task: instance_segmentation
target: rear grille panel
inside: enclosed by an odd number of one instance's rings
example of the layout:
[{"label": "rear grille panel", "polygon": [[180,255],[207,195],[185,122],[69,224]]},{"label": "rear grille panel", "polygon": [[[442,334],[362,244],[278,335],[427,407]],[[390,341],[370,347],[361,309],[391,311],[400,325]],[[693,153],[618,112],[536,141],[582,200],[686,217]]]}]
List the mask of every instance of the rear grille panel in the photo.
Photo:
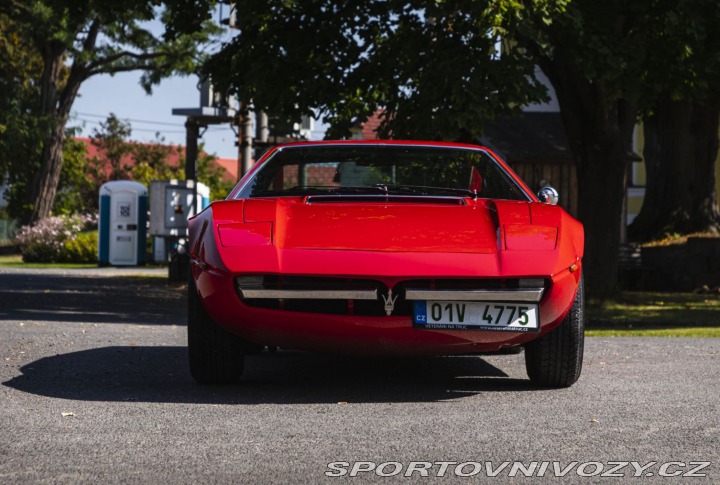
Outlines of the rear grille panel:
[{"label": "rear grille panel", "polygon": [[[262,278],[262,285],[251,286],[244,289],[337,291],[348,290],[377,291],[377,299],[368,300],[356,299],[339,299],[243,298],[242,288],[235,286],[238,294],[245,304],[251,307],[295,312],[341,315],[376,316],[386,316],[383,297],[388,296],[388,288],[383,282],[370,279],[300,276],[254,275]],[[455,278],[439,278],[435,279],[411,279],[400,281],[392,289],[396,298],[392,316],[411,316],[413,312],[413,302],[405,298],[405,289],[448,290],[497,290],[506,289],[511,290],[521,288],[520,280],[516,278],[497,279]],[[544,287],[548,288],[548,282],[544,280]]]}]

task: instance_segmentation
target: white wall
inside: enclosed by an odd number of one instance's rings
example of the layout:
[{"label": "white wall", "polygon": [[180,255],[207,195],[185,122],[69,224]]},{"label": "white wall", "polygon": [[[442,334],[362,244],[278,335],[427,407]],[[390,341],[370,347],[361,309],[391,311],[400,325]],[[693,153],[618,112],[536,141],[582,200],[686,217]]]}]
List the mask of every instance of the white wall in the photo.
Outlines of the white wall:
[{"label": "white wall", "polygon": [[523,107],[523,111],[530,112],[558,112],[560,111],[555,92],[549,80],[537,65],[535,68],[535,75],[538,80],[547,87],[550,98],[550,101],[546,103],[541,103],[531,104]]}]

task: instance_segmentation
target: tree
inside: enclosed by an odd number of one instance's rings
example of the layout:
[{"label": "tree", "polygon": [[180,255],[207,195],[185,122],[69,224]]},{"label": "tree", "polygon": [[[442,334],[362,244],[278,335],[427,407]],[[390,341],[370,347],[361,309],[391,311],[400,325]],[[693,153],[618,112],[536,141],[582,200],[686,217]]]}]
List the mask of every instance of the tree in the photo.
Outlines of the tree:
[{"label": "tree", "polygon": [[[199,154],[197,162],[197,180],[207,185],[210,189],[210,200],[221,200],[227,197],[229,193],[235,185],[235,181],[225,179],[226,170],[216,163],[216,156],[207,154],[203,150],[202,144],[199,148]],[[184,158],[181,164],[184,167]]]},{"label": "tree", "polygon": [[690,99],[676,100],[668,99],[657,103],[652,112],[644,121],[644,135],[645,143],[644,156],[647,173],[647,181],[644,201],[640,212],[628,229],[630,238],[637,241],[650,240],[672,234],[686,234],[696,232],[718,232],[720,225],[715,185],[718,148],[718,135],[720,116],[720,99],[706,102]]},{"label": "tree", "polygon": [[[96,156],[88,156],[86,142],[69,137],[64,144],[63,166],[57,195],[53,209],[54,214],[92,213],[98,211],[98,196],[101,185],[112,180],[134,180],[148,187],[151,181],[160,180],[180,179],[184,174],[184,150],[179,146],[166,145],[164,140],[158,133],[155,143],[140,143],[129,140],[133,129],[129,122],[119,119],[112,113],[93,133],[89,143],[98,148]],[[224,198],[233,186],[233,182],[225,180],[225,169],[217,164],[216,157],[203,152],[201,146],[198,161],[198,180],[210,188],[212,200]]]},{"label": "tree", "polygon": [[[452,2],[347,0],[332,3],[321,0],[302,2],[248,0],[237,4],[240,34],[206,64],[206,70],[220,87],[263,110],[295,117],[317,110],[331,123],[330,136],[346,136],[351,125],[381,107],[386,113],[381,132],[386,136],[457,140],[476,140],[485,122],[500,114],[517,111],[521,105],[543,98],[543,92],[533,75],[533,67],[538,64],[555,89],[578,175],[579,217],[586,227],[585,269],[589,292],[600,295],[616,291],[623,201],[625,197],[633,131],[642,113],[647,113],[660,92],[670,90],[677,77],[661,75],[662,60],[681,31],[659,43],[664,22],[682,9],[670,0],[572,0],[541,0]],[[510,46],[499,57],[496,46],[504,41]],[[699,0],[685,0],[697,6],[710,3]],[[718,51],[708,42],[707,53],[713,55]]]},{"label": "tree", "polygon": [[720,4],[699,0],[685,0],[671,3],[667,9],[656,14],[658,26],[652,40],[656,48],[653,52],[662,53],[650,70],[649,85],[656,88],[644,123],[645,145],[644,155],[647,171],[647,183],[645,197],[641,211],[629,229],[629,236],[636,240],[646,240],[674,233],[689,233],[699,231],[718,231],[720,225],[715,184],[720,114],[720,94],[717,89],[720,79],[720,33],[715,26],[720,20]]},{"label": "tree", "polygon": [[57,192],[53,207],[53,214],[58,215],[86,214],[96,212],[98,208],[98,186],[97,182],[100,178],[100,171],[96,165],[92,164],[88,157],[87,146],[83,141],[67,137],[63,147],[63,164]]},{"label": "tree", "polygon": [[8,201],[10,213],[20,213],[23,203],[23,189],[27,184],[27,177],[37,169],[35,165],[39,158],[42,149],[36,142],[45,126],[45,120],[37,114],[39,110],[39,99],[36,82],[42,72],[42,57],[32,49],[32,41],[28,33],[19,28],[8,16],[0,13],[0,183],[9,182],[10,186]]},{"label": "tree", "polygon": [[[512,51],[505,56],[496,55],[501,34],[495,30],[504,11],[516,3],[511,1],[479,2],[448,2],[365,0],[287,2],[283,0],[252,0],[235,4],[239,34],[208,61],[205,68],[221,91],[235,92],[242,101],[274,115],[297,119],[302,115],[321,114],[330,124],[329,137],[348,136],[351,127],[382,107],[385,113],[383,132],[385,136],[459,140],[469,140],[481,135],[483,123],[503,113],[518,111],[523,104],[545,98],[546,90],[533,76],[534,67],[527,57]],[[536,1],[537,11],[550,15],[553,2]]]},{"label": "tree", "polygon": [[[135,163],[130,176],[134,180],[143,184],[149,187],[151,181],[156,180],[166,180],[183,178],[184,174],[183,149],[179,146],[165,145],[165,139],[157,133],[155,143],[130,143],[128,146]],[[176,158],[179,162],[172,165],[169,161],[172,157]]]},{"label": "tree", "polygon": [[[83,82],[91,76],[138,70],[143,71],[141,85],[148,91],[163,78],[175,73],[184,74],[193,73],[203,54],[200,48],[216,30],[207,22],[208,12],[215,2],[190,2],[186,0],[126,0],[122,2],[97,2],[89,0],[0,0],[0,10],[29,43],[34,53],[42,58],[42,69],[35,81],[38,105],[23,107],[44,124],[38,131],[40,155],[31,159],[38,168],[27,185],[25,192],[25,202],[21,216],[24,222],[32,222],[49,215],[56,193],[62,166],[62,150],[69,115],[74,101]],[[170,26],[163,38],[151,32],[149,22],[158,20]],[[188,9],[188,4],[202,3],[206,10]],[[194,17],[188,26],[181,20],[188,16]]]},{"label": "tree", "polygon": [[[579,0],[569,4],[528,0],[524,2],[419,2],[341,2],[329,6],[324,2],[244,2],[238,5],[241,34],[205,65],[218,84],[267,111],[292,115],[315,107],[332,123],[331,135],[343,135],[354,120],[361,120],[378,107],[385,108],[384,135],[456,140],[474,140],[482,132],[483,124],[499,114],[518,110],[520,106],[543,96],[532,72],[538,63],[555,87],[579,175],[579,217],[587,228],[585,266],[589,288],[596,294],[613,292],[617,285],[617,257],[630,142],[638,114],[637,104],[648,25],[643,16],[645,0],[598,2]],[[496,46],[505,38],[515,43],[498,57]]]},{"label": "tree", "polygon": [[618,285],[618,258],[622,207],[627,185],[626,179],[633,132],[638,119],[648,55],[650,34],[654,24],[648,20],[648,12],[659,3],[642,0],[610,0],[603,2],[588,0],[575,0],[549,24],[526,9],[526,15],[507,23],[507,27],[521,48],[526,49],[553,84],[561,110],[561,115],[575,161],[578,180],[578,216],[585,226],[586,238],[584,265],[588,289],[596,296],[616,292]]},{"label": "tree", "polygon": [[100,123],[100,127],[95,129],[91,138],[91,143],[102,153],[103,164],[98,167],[104,172],[103,177],[109,180],[120,180],[127,179],[132,171],[133,165],[128,164],[127,158],[133,152],[133,146],[127,142],[132,132],[130,123],[119,120],[112,112],[105,121]]}]

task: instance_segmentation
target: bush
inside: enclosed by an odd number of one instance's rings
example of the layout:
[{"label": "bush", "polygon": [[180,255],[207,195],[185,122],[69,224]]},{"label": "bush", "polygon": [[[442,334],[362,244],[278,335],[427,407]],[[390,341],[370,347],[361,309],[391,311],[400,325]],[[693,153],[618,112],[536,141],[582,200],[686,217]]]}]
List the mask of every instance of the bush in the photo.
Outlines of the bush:
[{"label": "bush", "polygon": [[[97,241],[97,236],[83,236],[81,242],[75,243],[81,233],[97,227],[97,215],[76,215],[51,217],[40,220],[34,226],[23,226],[17,234],[17,240],[20,247],[24,262],[39,262],[43,263],[66,262],[91,262],[96,261]],[[92,245],[94,240],[92,260],[77,261],[75,258],[81,255],[88,256],[88,247]]]},{"label": "bush", "polygon": [[62,257],[64,262],[75,263],[97,263],[98,245],[98,232],[96,230],[79,233],[76,238],[64,241],[64,249]]}]

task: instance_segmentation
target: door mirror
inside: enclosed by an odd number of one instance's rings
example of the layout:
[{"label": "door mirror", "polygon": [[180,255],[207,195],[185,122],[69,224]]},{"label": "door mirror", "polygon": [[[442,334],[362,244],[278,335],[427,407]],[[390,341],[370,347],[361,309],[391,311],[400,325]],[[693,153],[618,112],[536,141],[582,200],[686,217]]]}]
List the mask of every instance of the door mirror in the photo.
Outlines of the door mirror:
[{"label": "door mirror", "polygon": [[552,205],[557,205],[559,198],[558,192],[551,186],[547,186],[540,189],[537,196],[540,201],[541,202]]}]

